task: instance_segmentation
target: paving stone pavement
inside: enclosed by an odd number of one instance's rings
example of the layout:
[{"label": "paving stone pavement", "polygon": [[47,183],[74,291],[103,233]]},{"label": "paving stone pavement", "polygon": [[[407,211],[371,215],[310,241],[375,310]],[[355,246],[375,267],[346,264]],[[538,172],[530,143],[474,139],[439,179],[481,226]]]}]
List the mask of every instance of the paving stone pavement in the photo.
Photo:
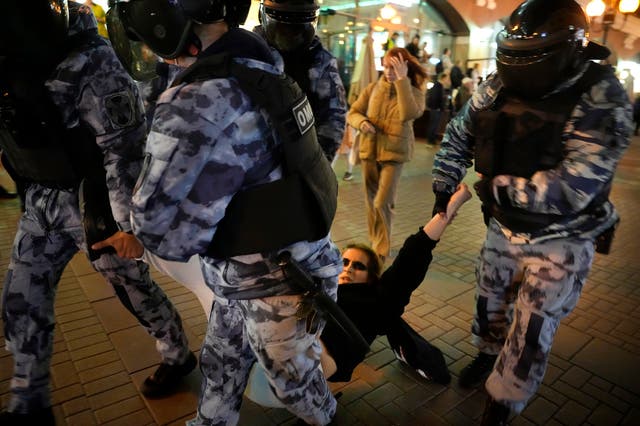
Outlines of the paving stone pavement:
[{"label": "paving stone pavement", "polygon": [[[640,425],[640,233],[635,221],[640,207],[640,138],[636,137],[619,167],[611,196],[622,217],[610,256],[597,255],[577,309],[563,321],[557,335],[545,379],[537,395],[521,415],[513,420],[512,425]],[[335,425],[477,425],[487,396],[482,389],[464,390],[457,386],[457,375],[477,352],[469,342],[474,292],[474,266],[485,233],[476,197],[464,206],[436,249],[432,266],[424,282],[414,293],[404,318],[444,353],[454,380],[447,387],[426,381],[396,361],[384,337],[376,340],[365,362],[358,367],[351,382],[331,385],[335,393],[341,393]],[[78,254],[68,266],[59,285],[56,306],[57,327],[51,371],[54,407],[57,425],[182,425],[194,416],[199,386],[198,370],[192,373],[178,394],[162,400],[147,400],[140,395],[138,387],[159,361],[153,341],[119,303],[110,287],[92,270],[84,255]],[[394,255],[406,237],[428,220],[433,202],[430,173],[435,150],[418,141],[415,158],[405,167],[399,189],[392,236]],[[354,241],[367,242],[362,179],[358,166],[350,183],[341,180],[346,161],[343,155],[335,164],[340,186],[338,213],[331,234],[340,247]],[[154,277],[179,309],[189,335],[191,348],[197,352],[206,329],[206,318],[197,300],[187,289],[155,271]],[[0,275],[5,276],[19,212],[17,200],[0,201]],[[240,425],[294,425],[297,420],[285,410],[264,408],[245,399],[241,412]],[[0,350],[0,405],[6,408],[12,364],[11,353]],[[4,333],[0,329],[0,346],[4,347]],[[467,184],[473,184],[473,173],[468,173]]]}]

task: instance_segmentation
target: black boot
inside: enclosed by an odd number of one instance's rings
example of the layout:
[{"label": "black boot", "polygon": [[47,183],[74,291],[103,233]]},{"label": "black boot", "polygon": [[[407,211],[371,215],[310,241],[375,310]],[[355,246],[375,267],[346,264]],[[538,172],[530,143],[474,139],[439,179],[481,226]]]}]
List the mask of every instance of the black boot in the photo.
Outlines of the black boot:
[{"label": "black boot", "polygon": [[492,370],[498,355],[490,355],[485,353],[479,352],[475,359],[461,371],[459,379],[459,385],[464,388],[468,388],[473,387],[481,383],[489,374]]},{"label": "black boot", "polygon": [[0,199],[13,199],[17,197],[19,195],[16,193],[10,192],[2,186],[0,184]]},{"label": "black boot", "polygon": [[52,409],[50,406],[39,411],[31,413],[24,414],[9,412],[7,411],[0,413],[0,425],[5,426],[28,426],[32,425],[45,426],[55,426],[55,421]]},{"label": "black boot", "polygon": [[510,413],[510,409],[494,400],[489,396],[485,408],[482,418],[481,422],[481,426],[506,426]]},{"label": "black boot", "polygon": [[148,398],[159,398],[167,396],[175,392],[185,376],[189,374],[197,365],[197,359],[194,354],[190,352],[185,362],[177,365],[161,364],[153,374],[145,379],[141,387],[141,393]]}]

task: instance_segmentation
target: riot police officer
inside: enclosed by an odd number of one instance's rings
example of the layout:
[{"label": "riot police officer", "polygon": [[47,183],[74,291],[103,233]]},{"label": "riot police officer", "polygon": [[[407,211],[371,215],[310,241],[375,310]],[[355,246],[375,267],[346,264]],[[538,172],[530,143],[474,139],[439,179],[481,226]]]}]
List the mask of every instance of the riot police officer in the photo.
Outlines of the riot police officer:
[{"label": "riot police officer", "polygon": [[554,336],[560,321],[574,309],[594,258],[594,250],[607,252],[619,216],[608,197],[617,164],[629,144],[631,113],[628,97],[610,68],[594,63],[590,59],[603,59],[610,53],[607,49],[588,40],[588,21],[582,8],[574,0],[527,0],[514,11],[505,27],[497,36],[497,73],[490,75],[448,127],[433,167],[433,188],[436,194],[435,212],[441,212],[444,203],[473,161],[482,179],[474,186],[482,202],[488,228],[477,269],[476,310],[472,328],[473,341],[480,351],[478,357],[460,372],[460,385],[466,387],[481,383],[489,373],[485,386],[490,396],[482,424],[505,424],[510,415],[520,413],[542,382]]},{"label": "riot police officer", "polygon": [[205,280],[216,296],[200,358],[203,381],[196,424],[237,424],[243,392],[254,361],[261,364],[276,395],[291,412],[309,424],[327,424],[335,414],[336,403],[318,366],[321,349],[316,337],[323,327],[306,302],[285,268],[292,260],[313,277],[318,290],[335,298],[341,256],[328,235],[337,200],[337,180],[315,137],[314,120],[309,103],[299,87],[282,73],[282,63],[260,36],[236,27],[246,17],[249,1],[213,0],[129,0],[115,3],[115,10],[128,37],[142,40],[157,54],[180,65],[190,64],[157,99],[152,126],[148,137],[146,162],[133,197],[133,230],[148,251],[168,260],[184,261],[198,253]]},{"label": "riot police officer", "polygon": [[[129,259],[141,251],[140,244],[131,233],[129,215],[131,194],[142,163],[145,128],[141,102],[135,85],[122,67],[108,43],[97,35],[96,22],[88,6],[64,0],[38,0],[30,2],[7,0],[0,4],[0,15],[6,17],[0,30],[0,83],[3,95],[0,107],[0,143],[6,163],[10,164],[16,179],[26,183],[26,210],[20,221],[3,290],[2,311],[7,346],[13,355],[14,367],[8,411],[1,414],[0,424],[54,424],[49,386],[49,367],[52,353],[54,320],[54,299],[58,282],[65,267],[77,251],[89,249],[92,266],[111,284],[122,303],[156,340],[163,361],[157,372],[145,381],[142,390],[145,395],[158,396],[171,392],[183,376],[194,368],[197,361],[189,349],[178,313],[162,291],[151,279],[146,264]],[[89,246],[102,240],[113,249],[95,251]]]},{"label": "riot police officer", "polygon": [[262,0],[260,7],[260,25],[253,30],[262,36],[284,57],[285,73],[289,75],[298,83],[309,99],[315,118],[318,140],[329,161],[333,160],[344,136],[347,107],[344,87],[338,69],[336,59],[322,44],[315,32],[318,16],[319,6],[316,0]]}]

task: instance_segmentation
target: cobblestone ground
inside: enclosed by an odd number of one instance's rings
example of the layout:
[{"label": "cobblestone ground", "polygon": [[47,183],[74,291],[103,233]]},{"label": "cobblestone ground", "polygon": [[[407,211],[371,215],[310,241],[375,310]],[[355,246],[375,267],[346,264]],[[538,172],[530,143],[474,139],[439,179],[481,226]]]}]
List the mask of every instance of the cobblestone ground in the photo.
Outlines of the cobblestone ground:
[{"label": "cobblestone ground", "polygon": [[[556,338],[544,383],[522,415],[512,420],[512,425],[640,425],[640,233],[635,221],[640,207],[640,138],[636,137],[619,168],[611,196],[622,217],[610,256],[598,255],[576,310],[563,321]],[[436,249],[430,272],[413,296],[405,317],[419,332],[443,351],[454,377],[450,386],[431,384],[397,362],[383,337],[376,340],[366,361],[357,369],[352,382],[331,386],[340,394],[336,425],[477,425],[486,397],[483,389],[464,390],[457,386],[457,375],[477,352],[470,342],[470,325],[473,309],[474,265],[485,233],[476,198],[464,206]],[[144,400],[137,388],[159,361],[153,341],[120,304],[102,278],[91,269],[84,255],[77,255],[66,270],[61,281],[56,302],[57,328],[51,372],[55,413],[58,425],[182,425],[194,415],[199,386],[198,371],[192,373],[179,393],[165,400]],[[414,160],[406,166],[400,185],[392,238],[394,256],[405,238],[428,220],[433,202],[430,173],[435,150],[418,141]],[[335,170],[340,181],[339,210],[331,233],[340,247],[351,241],[367,242],[362,180],[358,166],[351,182],[341,181],[346,159],[340,157]],[[206,328],[206,318],[197,300],[186,288],[155,272],[154,276],[174,302],[182,315],[194,350],[198,350]],[[5,276],[19,212],[17,200],[0,201],[0,275]],[[241,413],[240,425],[291,425],[297,422],[286,410],[263,408],[245,399]],[[9,352],[0,351],[0,400],[3,408],[7,404],[12,362]],[[4,336],[0,330],[0,345],[4,347]],[[471,172],[466,183],[474,183]]]}]

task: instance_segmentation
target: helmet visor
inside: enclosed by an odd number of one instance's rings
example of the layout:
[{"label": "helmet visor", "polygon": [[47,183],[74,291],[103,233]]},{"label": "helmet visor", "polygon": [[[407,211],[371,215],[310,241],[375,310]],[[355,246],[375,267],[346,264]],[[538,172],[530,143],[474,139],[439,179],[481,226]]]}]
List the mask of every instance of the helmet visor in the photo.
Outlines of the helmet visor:
[{"label": "helmet visor", "polygon": [[117,9],[118,5],[114,5],[106,14],[107,26],[110,40],[118,58],[132,78],[139,81],[146,81],[151,79],[156,75],[155,71],[158,58],[149,47],[142,42],[138,41],[130,40],[123,25],[118,17]]},{"label": "helmet visor", "polygon": [[317,9],[298,11],[285,11],[263,5],[261,9],[261,19],[267,41],[272,46],[282,52],[291,52],[306,47],[310,45],[315,35],[318,13]]},{"label": "helmet visor", "polygon": [[572,63],[575,59],[577,52],[575,45],[560,43],[550,48],[531,50],[524,55],[522,51],[499,49],[496,58],[497,72],[506,89],[519,96],[531,99],[539,98],[553,90],[556,86],[569,77],[573,71]]},{"label": "helmet visor", "polygon": [[158,55],[164,58],[172,59],[181,55],[190,36],[192,23],[185,15],[177,2],[173,1],[141,0],[115,0],[115,8],[118,19],[124,28],[125,33],[129,39],[142,41]]},{"label": "helmet visor", "polygon": [[506,28],[498,33],[496,39],[497,45],[499,49],[504,49],[525,54],[529,51],[540,49],[549,48],[563,42],[574,43],[578,40],[584,47],[588,43],[584,29],[569,29],[556,32],[552,34],[541,33],[534,36],[527,36],[511,34]]}]

